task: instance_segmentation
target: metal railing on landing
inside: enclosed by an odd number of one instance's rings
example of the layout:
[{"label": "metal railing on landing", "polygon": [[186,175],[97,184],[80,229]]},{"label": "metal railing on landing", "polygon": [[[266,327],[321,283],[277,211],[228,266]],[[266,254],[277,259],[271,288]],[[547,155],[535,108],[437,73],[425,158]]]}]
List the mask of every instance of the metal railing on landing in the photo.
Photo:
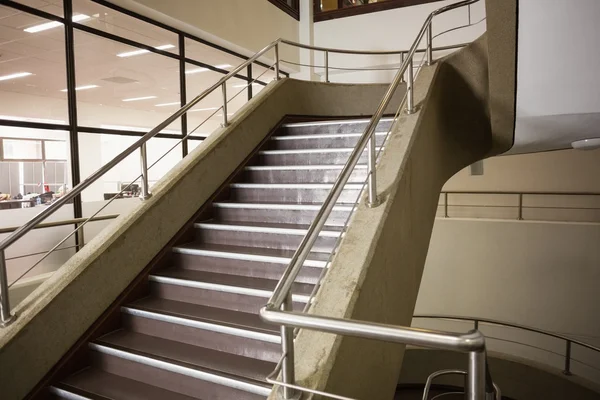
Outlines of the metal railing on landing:
[{"label": "metal railing on landing", "polygon": [[[412,58],[416,52],[424,52],[430,61],[433,51],[438,49],[432,47],[429,39],[427,49],[418,49],[415,45],[409,50],[387,51],[365,51],[327,48],[308,46],[279,38],[232,70],[164,121],[147,133],[109,162],[73,188],[66,194],[0,242],[0,328],[9,325],[17,316],[12,312],[8,294],[9,286],[17,282],[8,283],[6,249],[22,238],[62,207],[71,201],[131,154],[139,150],[141,173],[96,212],[84,221],[76,224],[74,231],[62,240],[26,271],[32,270],[54,251],[61,250],[61,245],[73,235],[80,235],[85,225],[94,219],[103,210],[136,182],[141,181],[141,200],[148,200],[151,196],[148,180],[148,171],[181,143],[195,133],[197,129],[220,111],[223,116],[223,127],[229,124],[228,104],[268,71],[274,70],[276,81],[280,79],[279,69],[280,65],[279,51],[282,44],[326,53],[326,61],[331,53],[379,56],[398,54],[403,61],[401,67],[403,71],[407,69],[407,65],[412,65]],[[152,165],[148,165],[147,142],[179,118],[193,109],[199,103],[220,88],[223,104],[203,121],[188,133]],[[275,62],[261,74],[250,82],[236,94],[228,100],[227,82],[246,67],[264,57],[269,51],[273,53]],[[375,149],[373,144],[370,154],[370,171],[369,180],[370,204],[377,204],[375,181],[374,159]],[[413,70],[409,68],[407,73],[408,89],[407,96],[408,112],[414,112],[412,94]],[[462,45],[441,47],[439,50],[445,50],[461,47]],[[325,80],[329,81],[329,68],[326,64],[325,69]],[[431,27],[427,37],[431,38]],[[472,4],[477,1],[463,2]]]},{"label": "metal railing on landing", "polygon": [[[281,326],[282,358],[276,370],[281,369],[282,381],[273,381],[269,376],[268,381],[282,387],[283,396],[286,400],[294,398],[302,391],[338,399],[348,400],[349,398],[302,387],[296,384],[294,365],[294,328],[302,328],[343,335],[469,353],[469,368],[467,374],[466,394],[469,400],[483,400],[494,396],[493,384],[487,368],[485,340],[482,334],[476,330],[464,334],[425,330],[311,315],[292,311],[292,302],[291,289],[311,250],[360,158],[364,150],[368,145],[368,174],[367,205],[372,208],[380,204],[376,184],[376,156],[374,132],[392,98],[402,81],[403,75],[407,74],[406,112],[410,114],[415,112],[413,92],[414,79],[412,66],[415,54],[422,40],[426,37],[426,50],[427,64],[432,64],[432,22],[435,16],[460,7],[469,6],[479,0],[466,0],[433,11],[426,20],[377,109],[342,170],[291,261],[277,285],[267,305],[260,310],[261,317],[264,321]],[[325,57],[325,66],[329,65]]]},{"label": "metal railing on landing", "polygon": [[[578,346],[592,351],[597,355],[600,362],[600,348],[564,335],[520,324],[495,320],[486,318],[458,316],[452,315],[440,315],[428,314],[420,315],[418,314],[413,316],[413,319],[429,319],[453,321],[465,321],[472,322],[474,329],[479,329],[481,323],[485,324],[503,327],[508,327],[527,332],[532,332],[540,335],[557,339],[564,341],[564,354],[560,355],[564,358],[563,370],[563,374],[569,376],[573,374],[571,365],[574,360],[572,353],[573,346]],[[529,346],[529,344],[517,342],[522,345]],[[494,339],[503,340],[508,340],[497,337]],[[541,349],[550,352],[553,350]],[[597,369],[595,366],[591,368]]]}]

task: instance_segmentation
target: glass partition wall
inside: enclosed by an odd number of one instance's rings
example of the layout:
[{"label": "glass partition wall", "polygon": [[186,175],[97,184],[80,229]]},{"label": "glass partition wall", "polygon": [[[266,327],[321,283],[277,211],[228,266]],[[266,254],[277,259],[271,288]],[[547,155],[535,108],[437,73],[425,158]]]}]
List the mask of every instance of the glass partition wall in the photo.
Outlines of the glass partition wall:
[{"label": "glass partition wall", "polygon": [[[102,0],[3,0],[0,9],[0,230],[21,225],[113,158],[136,140],[246,59],[247,57]],[[148,163],[153,166],[149,173],[150,183],[156,182],[222,123],[222,113],[214,112],[221,104],[221,97],[207,98],[188,114],[166,128],[148,144]],[[89,217],[106,204],[106,199],[119,192],[139,175],[139,157],[132,156],[124,160],[61,212],[56,219]],[[235,112],[274,77],[267,64],[254,63],[232,80],[228,98],[232,98],[228,112]],[[135,183],[101,214],[122,214],[133,208],[138,202]],[[8,267],[20,275],[20,269],[14,266],[22,261],[23,252],[30,249],[28,234],[16,254],[9,254]],[[103,221],[86,225],[85,242],[111,221]],[[63,245],[73,249],[80,249],[82,237],[77,236]],[[208,121],[186,141],[179,143],[184,136],[204,120]],[[54,244],[48,238],[46,248],[35,251],[48,251]],[[266,71],[259,80],[245,88],[252,79]],[[175,148],[166,156],[159,160],[169,148]],[[1,241],[8,233],[0,233]],[[66,261],[55,259],[57,264]]]}]

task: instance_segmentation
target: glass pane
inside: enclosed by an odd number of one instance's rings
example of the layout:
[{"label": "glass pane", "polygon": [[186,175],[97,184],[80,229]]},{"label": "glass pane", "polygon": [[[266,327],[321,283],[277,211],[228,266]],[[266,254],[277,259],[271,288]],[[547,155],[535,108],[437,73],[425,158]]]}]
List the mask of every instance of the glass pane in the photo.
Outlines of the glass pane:
[{"label": "glass pane", "polygon": [[[179,89],[179,61],[164,56],[152,53],[129,57],[118,57],[119,53],[136,49],[127,45],[76,30],[75,35],[76,78],[79,89],[77,97],[79,125],[119,130],[148,131],[166,119],[176,110],[180,100]],[[176,121],[162,133],[180,134],[181,128],[180,122]],[[175,107],[167,106],[172,103]]]},{"label": "glass pane", "polygon": [[67,160],[67,143],[62,141],[44,141],[45,151],[45,158],[48,160]]},{"label": "glass pane", "polygon": [[[73,0],[73,5],[74,15],[83,15],[89,17],[78,21],[81,23],[100,30],[172,53],[179,54],[178,41],[178,35],[175,33],[127,15],[89,0]],[[119,53],[121,57],[140,57],[149,53],[145,50],[137,49],[133,49],[129,50],[125,49]],[[133,51],[139,54],[127,54]]]},{"label": "glass pane", "polygon": [[[185,38],[185,44],[186,58],[214,66],[221,69],[228,71],[244,62],[244,59],[227,53],[191,39]],[[189,66],[188,73],[194,73],[193,71],[198,70],[200,67]],[[240,75],[246,76],[246,70],[240,72]]]},{"label": "glass pane", "polygon": [[63,0],[13,0],[17,3],[23,4],[42,11],[62,17],[64,15],[63,10]]},{"label": "glass pane", "polygon": [[[223,97],[221,89],[216,89],[203,100],[188,112],[188,132],[194,132],[193,136],[205,137],[221,126],[223,122]],[[224,74],[208,70],[201,73],[186,74],[187,97],[190,100],[201,93],[223,77]],[[248,82],[242,79],[236,78],[232,78],[227,82],[228,117],[233,117],[235,112],[241,108],[248,100],[247,88]],[[186,71],[193,70],[197,67],[190,64],[186,64]]]},{"label": "glass pane", "polygon": [[3,139],[3,155],[4,159],[23,160],[42,160],[42,141],[27,140]]},{"label": "glass pane", "polygon": [[33,119],[51,123],[65,124],[68,119],[66,93],[62,92],[66,87],[66,78],[64,32],[63,25],[52,21],[6,7],[0,7],[0,53],[2,62],[0,62],[0,119],[23,120]]}]

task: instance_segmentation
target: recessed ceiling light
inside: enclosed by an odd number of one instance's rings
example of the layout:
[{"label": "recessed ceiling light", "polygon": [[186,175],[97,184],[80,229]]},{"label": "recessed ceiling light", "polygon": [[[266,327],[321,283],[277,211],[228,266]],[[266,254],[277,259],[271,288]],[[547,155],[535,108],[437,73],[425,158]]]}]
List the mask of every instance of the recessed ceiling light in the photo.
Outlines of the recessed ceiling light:
[{"label": "recessed ceiling light", "polygon": [[[188,70],[185,71],[186,74],[192,74],[209,71],[209,69],[207,68],[202,67],[200,68],[199,68]],[[220,65],[216,65],[215,68],[222,69],[230,68],[232,66],[228,64],[222,64]]]},{"label": "recessed ceiling light", "polygon": [[143,100],[154,99],[158,97],[156,96],[143,96],[145,97],[140,97],[123,99],[122,101],[125,102],[130,102]]},{"label": "recessed ceiling light", "polygon": [[172,103],[168,103],[156,104],[155,107],[162,107],[176,105],[180,105],[180,102],[170,102]]},{"label": "recessed ceiling light", "polygon": [[[118,57],[123,58],[135,56],[148,53],[151,51],[144,49],[139,49],[141,50],[136,50],[117,54]],[[163,45],[155,47],[153,48],[160,50],[164,50],[172,48],[176,47],[175,46],[171,44],[166,44],[168,45]]]},{"label": "recessed ceiling light", "polygon": [[[62,26],[63,24],[57,21],[49,22],[37,25],[24,29],[25,32],[31,33],[35,33],[51,29]],[[91,18],[87,15],[83,14],[72,15],[72,22],[80,22]]]},{"label": "recessed ceiling light", "polygon": [[[76,91],[86,90],[100,87],[97,85],[86,85],[84,86],[80,86],[75,88]],[[60,91],[63,92],[67,92],[68,90],[69,89],[64,89]]]},{"label": "recessed ceiling light", "polygon": [[222,108],[220,107],[208,107],[210,108],[193,109],[188,111],[191,112],[196,112],[207,111],[211,111],[216,110]]},{"label": "recessed ceiling light", "polygon": [[20,72],[18,73],[10,74],[8,75],[0,76],[0,81],[2,81],[19,78],[24,77],[31,75],[33,74],[29,72]]},{"label": "recessed ceiling light", "polygon": [[600,137],[598,138],[590,138],[576,141],[572,142],[572,146],[574,149],[581,150],[592,150],[599,149],[600,147]]}]

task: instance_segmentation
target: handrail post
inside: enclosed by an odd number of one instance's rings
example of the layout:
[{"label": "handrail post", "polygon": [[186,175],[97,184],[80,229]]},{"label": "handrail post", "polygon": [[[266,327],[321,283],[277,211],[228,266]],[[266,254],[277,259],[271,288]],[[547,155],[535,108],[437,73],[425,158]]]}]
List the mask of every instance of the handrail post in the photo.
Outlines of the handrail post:
[{"label": "handrail post", "polygon": [[222,126],[227,128],[228,124],[228,118],[227,111],[228,113],[227,106],[227,93],[226,82],[223,82],[222,85],[223,105],[223,122]]},{"label": "handrail post", "polygon": [[414,81],[413,80],[413,62],[414,60],[412,56],[409,61],[408,66],[406,71],[407,75],[406,82],[407,80],[407,107],[406,114],[412,114],[415,112],[413,92]]},{"label": "handrail post", "polygon": [[444,195],[444,216],[445,218],[449,218],[449,210],[448,199],[449,197],[448,192],[445,192]]},{"label": "handrail post", "polygon": [[275,80],[280,80],[280,74],[279,61],[280,63],[279,54],[279,43],[276,43],[274,47],[275,57]]},{"label": "handrail post", "polygon": [[432,34],[432,27],[433,21],[431,21],[428,26],[427,28],[426,35],[426,41],[427,49],[426,47],[427,61],[427,65],[431,65],[433,61],[432,50],[433,52],[432,41],[433,41]]},{"label": "handrail post", "polygon": [[519,196],[519,201],[518,216],[518,220],[523,220],[523,193],[520,193]]},{"label": "handrail post", "polygon": [[325,76],[325,82],[328,83],[329,83],[329,51],[325,51],[324,58]]},{"label": "handrail post", "polygon": [[[402,65],[403,65],[405,57],[404,52],[400,52],[400,69]],[[400,78],[400,83],[404,83],[405,81],[404,75],[403,74]]]},{"label": "handrail post", "polygon": [[[284,383],[295,385],[295,368],[294,345],[294,329],[281,324],[281,333],[282,353],[284,357],[282,365],[282,378]],[[281,306],[281,311],[292,311],[292,297],[289,293]],[[295,394],[295,390],[289,387],[284,386],[282,389],[284,399],[292,399]]]},{"label": "handrail post", "polygon": [[572,375],[570,365],[571,367],[571,351],[572,345],[571,341],[567,340],[566,343],[565,365],[565,367],[563,371],[563,374],[568,376]]},{"label": "handrail post", "polygon": [[152,195],[149,190],[148,175],[147,152],[147,146],[145,141],[140,147],[140,154],[141,176],[141,190],[140,199],[145,200],[149,199]]},{"label": "handrail post", "polygon": [[10,305],[8,285],[7,267],[4,249],[0,249],[0,327],[5,327],[11,324],[14,320],[15,316],[10,314]]},{"label": "handrail post", "polygon": [[485,399],[486,389],[485,391],[486,373],[486,357],[484,351],[473,351],[469,353],[468,374],[467,386],[465,389],[468,400],[480,400]]},{"label": "handrail post", "polygon": [[372,208],[376,207],[381,204],[380,199],[377,194],[376,175],[376,135],[372,134],[369,140],[368,147],[368,204],[367,202],[368,207]]}]

